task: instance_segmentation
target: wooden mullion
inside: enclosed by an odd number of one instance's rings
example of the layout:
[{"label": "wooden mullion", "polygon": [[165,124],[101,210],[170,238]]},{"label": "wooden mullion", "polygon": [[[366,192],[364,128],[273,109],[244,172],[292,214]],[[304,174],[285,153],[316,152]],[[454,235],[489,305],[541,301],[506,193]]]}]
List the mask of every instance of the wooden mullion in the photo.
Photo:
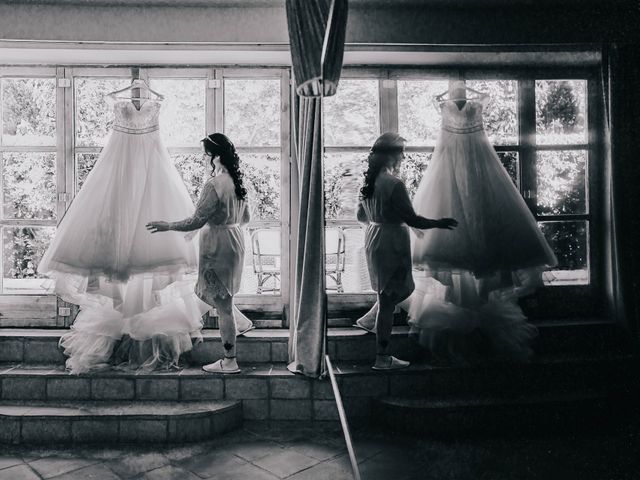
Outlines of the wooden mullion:
[{"label": "wooden mullion", "polygon": [[371,146],[324,146],[324,153],[365,153],[370,150]]},{"label": "wooden mullion", "polygon": [[591,147],[589,143],[581,143],[579,144],[536,144],[534,148],[538,151],[560,151],[565,150],[563,151],[572,150],[587,150]]},{"label": "wooden mullion", "polygon": [[224,132],[224,87],[225,89],[224,74],[225,70],[221,68],[216,68],[214,72],[214,79],[220,81],[220,86],[214,90],[215,103],[214,126],[214,131],[219,132]]},{"label": "wooden mullion", "polygon": [[282,316],[281,327],[288,327],[290,318],[289,300],[290,296],[291,281],[289,273],[291,269],[291,256],[290,234],[291,188],[290,169],[291,147],[290,141],[291,135],[291,84],[290,71],[282,68],[280,80],[280,101],[281,105],[280,126],[280,167],[281,189],[280,221],[281,237],[281,273],[280,296]]},{"label": "wooden mullion", "polygon": [[6,151],[4,152],[29,153],[58,153],[58,145],[44,146],[34,146],[16,145],[14,146],[6,145],[4,146],[0,146],[0,152]]},{"label": "wooden mullion", "polygon": [[548,215],[534,215],[537,221],[544,222],[557,222],[580,221],[589,221],[593,218],[591,214],[566,214]]},{"label": "wooden mullion", "polygon": [[[605,242],[605,233],[602,228],[604,215],[603,207],[607,204],[604,200],[604,173],[603,138],[604,134],[603,115],[601,108],[600,87],[598,79],[592,78],[587,81],[587,112],[586,124],[588,131],[589,148],[587,154],[587,184],[586,201],[587,211],[593,216],[588,226],[588,262],[589,282],[594,288],[594,294],[603,297],[604,274],[606,266],[603,246]],[[605,302],[597,302],[600,306]],[[597,312],[601,314],[606,312]]]},{"label": "wooden mullion", "polygon": [[535,101],[535,80],[529,79],[523,79],[518,81],[518,106],[520,149],[519,161],[520,167],[520,188],[526,203],[530,210],[535,214],[537,210],[537,177],[535,165],[536,158],[535,147],[536,122]]}]

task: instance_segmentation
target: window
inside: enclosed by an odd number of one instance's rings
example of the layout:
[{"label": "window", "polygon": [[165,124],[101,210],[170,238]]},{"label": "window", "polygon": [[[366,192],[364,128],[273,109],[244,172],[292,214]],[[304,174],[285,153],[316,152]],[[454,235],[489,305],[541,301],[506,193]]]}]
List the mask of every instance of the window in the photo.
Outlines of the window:
[{"label": "window", "polygon": [[[55,296],[48,295],[36,268],[55,231],[55,227],[96,162],[110,131],[111,111],[104,94],[128,85],[133,75],[130,68],[1,67],[0,72],[0,152],[2,203],[0,209],[1,255],[0,304],[4,307],[0,325],[65,325],[69,319],[57,316]],[[491,100],[485,111],[485,128],[503,164],[535,216],[559,260],[558,267],[544,276],[547,286],[530,299],[527,313],[531,316],[597,315],[600,295],[600,267],[597,261],[601,240],[597,229],[599,213],[596,195],[600,187],[597,111],[595,107],[596,75],[591,70],[520,70],[515,67],[494,72],[462,71],[472,88],[488,92]],[[199,141],[207,132],[224,131],[235,143],[243,163],[253,216],[247,229],[244,274],[238,303],[242,309],[260,313],[267,325],[278,325],[289,294],[289,225],[290,89],[288,68],[157,68],[141,68],[139,74],[166,97],[161,114],[161,136],[194,201],[211,167],[203,161]],[[352,317],[357,310],[367,308],[373,300],[364,252],[364,232],[355,219],[355,209],[368,151],[376,137],[384,131],[397,130],[410,141],[401,173],[412,195],[429,164],[440,127],[440,116],[432,103],[432,96],[447,89],[447,78],[462,72],[429,69],[345,68],[337,96],[326,98],[324,110],[326,225],[326,267],[330,317]]]},{"label": "window", "polygon": [[[105,94],[130,85],[133,70],[126,68],[30,68],[18,69],[6,67],[0,70],[0,94],[1,114],[0,157],[2,168],[2,204],[0,218],[3,275],[0,279],[0,302],[4,308],[0,326],[29,325],[66,325],[70,318],[57,316],[55,296],[47,294],[47,282],[37,274],[36,267],[55,233],[55,226],[85,182],[109,136],[112,119],[112,109]],[[288,249],[280,247],[288,242],[289,102],[289,69],[148,68],[139,70],[139,75],[165,96],[160,119],[161,137],[192,198],[196,200],[203,182],[210,173],[210,165],[203,161],[200,141],[208,132],[223,131],[236,143],[245,171],[245,182],[253,209],[253,218],[248,230],[243,282],[237,302],[242,309],[263,313],[267,324],[280,324],[284,301],[288,296],[288,277],[282,274],[280,265],[288,265]],[[255,266],[251,248],[252,233],[261,229],[277,232],[279,243],[262,262],[278,266],[258,291],[259,270]],[[6,311],[23,309],[13,319]],[[70,306],[60,301],[58,306]]]},{"label": "window", "polygon": [[[598,173],[597,164],[593,158],[597,151],[594,138],[587,133],[598,129],[588,100],[590,92],[596,92],[593,72],[583,71],[566,76],[559,72],[501,71],[495,74],[470,71],[464,73],[470,88],[489,93],[490,100],[484,112],[485,129],[504,167],[525,199],[558,259],[558,266],[544,275],[545,288],[528,301],[530,316],[548,316],[552,311],[560,316],[593,315],[592,307],[596,304],[597,269],[592,261],[597,242],[593,227],[590,187],[595,188]],[[339,229],[345,233],[345,262],[341,290],[332,279],[327,278],[330,312],[363,307],[373,301],[363,251],[363,231],[355,221],[354,208],[366,163],[367,152],[377,136],[384,131],[396,130],[408,140],[406,157],[402,165],[401,175],[413,197],[431,158],[440,128],[440,116],[432,97],[448,89],[448,76],[457,76],[460,71],[346,69],[337,96],[326,98],[324,111],[325,169],[325,215],[328,229]]]},{"label": "window", "polygon": [[356,208],[368,151],[379,134],[380,126],[379,81],[374,78],[344,78],[336,95],[325,100],[324,121],[325,152],[324,157],[325,216],[326,224],[326,246],[325,259],[327,275],[326,284],[329,292],[346,293],[372,292],[364,252],[364,231],[355,219]]}]

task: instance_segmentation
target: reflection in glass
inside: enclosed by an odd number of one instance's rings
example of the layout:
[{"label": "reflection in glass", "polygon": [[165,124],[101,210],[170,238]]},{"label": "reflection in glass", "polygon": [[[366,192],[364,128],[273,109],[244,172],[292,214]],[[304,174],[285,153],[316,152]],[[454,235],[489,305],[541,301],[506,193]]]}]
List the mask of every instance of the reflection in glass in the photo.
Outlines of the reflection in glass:
[{"label": "reflection in glass", "polygon": [[52,220],[56,218],[56,159],[54,153],[16,152],[2,152],[1,156],[2,160],[2,172],[3,218],[28,219]]},{"label": "reflection in glass", "polygon": [[45,251],[55,234],[55,227],[4,227],[2,236],[3,246],[2,252],[3,256],[3,294],[44,293],[42,277],[37,273],[37,267]]},{"label": "reflection in glass", "polygon": [[166,146],[172,147],[179,146],[199,147],[199,141],[206,135],[205,122],[205,95],[206,79],[182,79],[154,78],[150,80],[150,87],[162,94],[165,98],[162,103],[162,107],[159,120],[161,137]]},{"label": "reflection in glass", "polygon": [[76,145],[83,146],[104,146],[113,120],[113,116],[111,103],[107,101],[107,94],[130,85],[131,81],[125,78],[100,78],[78,77],[74,79],[75,91],[75,113]]},{"label": "reflection in glass", "polygon": [[586,179],[587,151],[538,151],[536,159],[537,189],[537,209],[539,214],[581,214],[587,212],[586,199]]},{"label": "reflection in glass", "polygon": [[589,280],[588,243],[588,221],[550,221],[538,223],[549,244],[557,256],[559,265],[545,275],[545,283],[554,285],[571,284],[587,284]]},{"label": "reflection in glass", "polygon": [[575,144],[586,143],[587,139],[586,117],[587,91],[587,80],[537,80],[535,85],[536,97],[536,140],[538,144]]},{"label": "reflection in glass", "polygon": [[371,146],[379,134],[379,105],[378,80],[367,80],[341,79],[340,86],[336,95],[326,98],[323,105],[324,123],[324,146]]},{"label": "reflection in glass", "polygon": [[236,146],[276,146],[280,145],[281,130],[280,125],[281,100],[280,79],[224,79],[224,132],[233,141]]},{"label": "reflection in glass", "polygon": [[4,78],[1,80],[2,104],[2,145],[9,146],[40,146],[56,144],[55,132],[56,116],[56,95],[55,78]]}]

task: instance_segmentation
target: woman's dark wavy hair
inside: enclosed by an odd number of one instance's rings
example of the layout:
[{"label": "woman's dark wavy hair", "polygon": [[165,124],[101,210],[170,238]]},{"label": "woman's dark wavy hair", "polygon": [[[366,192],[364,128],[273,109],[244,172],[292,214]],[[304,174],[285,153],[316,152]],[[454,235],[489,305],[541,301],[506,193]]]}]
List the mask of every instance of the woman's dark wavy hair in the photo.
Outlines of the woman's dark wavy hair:
[{"label": "woman's dark wavy hair", "polygon": [[243,174],[240,169],[240,159],[232,142],[224,135],[220,133],[213,133],[202,140],[203,146],[206,153],[211,156],[212,176],[215,174],[215,167],[213,159],[219,155],[221,164],[227,169],[232,179],[235,186],[235,192],[238,199],[245,200],[247,196],[247,191],[243,184]]},{"label": "woman's dark wavy hair", "polygon": [[387,164],[391,153],[402,152],[402,147],[378,148],[374,147],[370,152],[367,159],[368,167],[364,174],[364,182],[363,186],[360,190],[361,198],[364,199],[370,198],[373,194],[377,177],[381,171]]}]

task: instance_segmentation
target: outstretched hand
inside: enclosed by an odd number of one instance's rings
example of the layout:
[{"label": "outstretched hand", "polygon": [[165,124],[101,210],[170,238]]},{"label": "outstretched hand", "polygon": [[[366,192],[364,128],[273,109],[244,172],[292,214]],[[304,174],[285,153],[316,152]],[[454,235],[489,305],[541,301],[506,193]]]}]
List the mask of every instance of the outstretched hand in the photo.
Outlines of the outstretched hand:
[{"label": "outstretched hand", "polygon": [[439,220],[438,219],[439,224],[439,228],[445,229],[449,229],[450,230],[454,228],[458,225],[458,223],[455,219],[451,218],[443,218]]},{"label": "outstretched hand", "polygon": [[169,223],[164,221],[153,221],[146,224],[146,228],[152,233],[153,233],[171,230],[169,228]]}]

